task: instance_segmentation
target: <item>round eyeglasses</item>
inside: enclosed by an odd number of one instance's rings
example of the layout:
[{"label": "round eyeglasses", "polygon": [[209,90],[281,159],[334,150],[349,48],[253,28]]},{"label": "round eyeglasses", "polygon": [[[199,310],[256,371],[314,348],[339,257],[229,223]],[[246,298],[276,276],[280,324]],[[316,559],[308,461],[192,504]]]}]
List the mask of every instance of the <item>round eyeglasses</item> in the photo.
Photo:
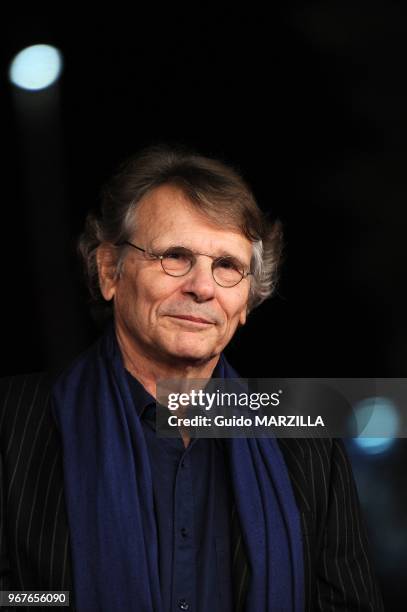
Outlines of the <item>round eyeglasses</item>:
[{"label": "round eyeglasses", "polygon": [[202,253],[198,253],[184,247],[178,246],[170,247],[161,254],[152,253],[128,241],[124,241],[115,245],[118,246],[126,244],[144,253],[151,258],[160,260],[164,272],[170,276],[179,277],[186,275],[192,268],[196,261],[197,255],[209,257],[213,260],[211,268],[213,277],[216,283],[222,287],[229,288],[236,286],[243,279],[252,274],[250,271],[245,271],[243,264],[238,260],[232,256],[224,256],[216,257]]}]

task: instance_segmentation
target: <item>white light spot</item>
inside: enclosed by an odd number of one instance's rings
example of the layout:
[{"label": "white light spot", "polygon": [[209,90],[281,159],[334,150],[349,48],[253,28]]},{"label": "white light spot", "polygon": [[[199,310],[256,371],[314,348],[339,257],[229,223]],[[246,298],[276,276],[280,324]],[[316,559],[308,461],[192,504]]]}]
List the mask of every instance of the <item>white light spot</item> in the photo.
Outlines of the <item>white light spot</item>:
[{"label": "white light spot", "polygon": [[43,89],[48,87],[56,81],[60,74],[62,69],[62,57],[60,52],[54,47],[43,44],[38,44],[26,48],[19,52],[14,58],[11,63],[9,73],[9,77],[12,83],[21,88],[35,91]]}]

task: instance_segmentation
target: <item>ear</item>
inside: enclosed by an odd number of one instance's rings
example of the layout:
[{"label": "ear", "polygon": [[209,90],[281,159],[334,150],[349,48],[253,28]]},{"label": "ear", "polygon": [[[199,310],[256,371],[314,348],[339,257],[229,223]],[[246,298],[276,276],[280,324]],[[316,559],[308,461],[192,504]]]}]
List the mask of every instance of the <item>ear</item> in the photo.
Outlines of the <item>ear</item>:
[{"label": "ear", "polygon": [[239,326],[243,326],[246,322],[247,316],[247,304],[244,309],[241,311],[239,319]]},{"label": "ear", "polygon": [[116,289],[117,278],[115,277],[116,271],[117,254],[114,246],[108,243],[102,243],[97,249],[96,258],[99,280],[99,284],[101,292],[105,300],[109,301],[114,297]]}]

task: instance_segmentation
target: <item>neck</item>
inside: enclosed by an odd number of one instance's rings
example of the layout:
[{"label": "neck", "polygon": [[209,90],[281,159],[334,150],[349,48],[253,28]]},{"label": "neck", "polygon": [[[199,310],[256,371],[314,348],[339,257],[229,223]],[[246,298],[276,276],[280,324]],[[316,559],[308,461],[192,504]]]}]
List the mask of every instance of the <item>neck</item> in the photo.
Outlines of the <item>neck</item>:
[{"label": "neck", "polygon": [[148,354],[148,352],[139,350],[126,338],[117,325],[115,325],[115,331],[120,350],[122,354],[125,369],[137,379],[152,396],[156,398],[156,388],[157,380],[170,379],[180,379],[185,380],[192,379],[210,379],[219,359],[219,355],[216,355],[204,361],[194,361],[186,359],[182,359],[176,360],[175,358],[159,361]]}]

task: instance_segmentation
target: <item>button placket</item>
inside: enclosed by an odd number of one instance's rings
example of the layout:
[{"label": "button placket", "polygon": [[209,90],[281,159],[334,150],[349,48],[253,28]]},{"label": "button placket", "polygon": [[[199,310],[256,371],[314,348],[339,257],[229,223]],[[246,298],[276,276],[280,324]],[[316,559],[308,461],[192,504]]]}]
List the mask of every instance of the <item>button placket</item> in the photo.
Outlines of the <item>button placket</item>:
[{"label": "button placket", "polygon": [[178,610],[194,610],[194,605],[196,574],[196,563],[193,532],[194,519],[193,512],[193,495],[192,478],[190,466],[190,457],[191,445],[185,449],[180,461],[175,484],[174,534],[173,594],[173,600]]}]

